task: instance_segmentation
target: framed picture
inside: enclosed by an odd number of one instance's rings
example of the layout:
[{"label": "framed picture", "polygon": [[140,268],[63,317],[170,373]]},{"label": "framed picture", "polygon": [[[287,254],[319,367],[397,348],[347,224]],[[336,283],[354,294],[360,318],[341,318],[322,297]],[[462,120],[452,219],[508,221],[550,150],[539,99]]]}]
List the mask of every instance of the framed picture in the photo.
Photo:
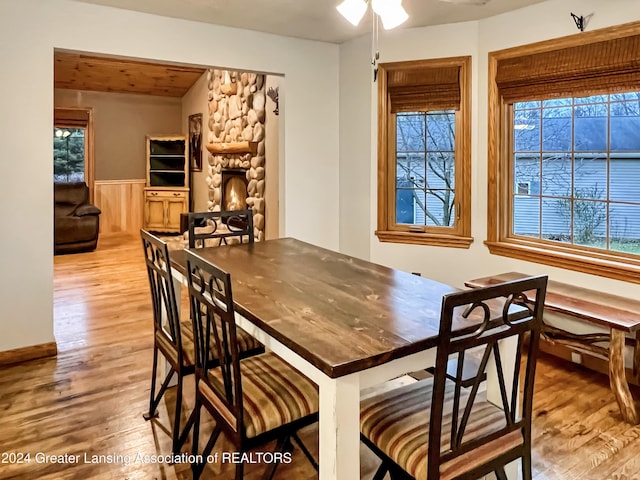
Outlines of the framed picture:
[{"label": "framed picture", "polygon": [[202,113],[189,115],[189,145],[190,167],[191,171],[195,171],[197,172],[202,171]]}]

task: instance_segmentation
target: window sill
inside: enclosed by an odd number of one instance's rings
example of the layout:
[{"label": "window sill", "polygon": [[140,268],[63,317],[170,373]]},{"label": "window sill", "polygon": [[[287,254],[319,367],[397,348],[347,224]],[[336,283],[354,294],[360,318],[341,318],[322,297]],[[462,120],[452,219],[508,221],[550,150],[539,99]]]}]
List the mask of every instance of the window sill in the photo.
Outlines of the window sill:
[{"label": "window sill", "polygon": [[459,248],[468,248],[473,241],[473,237],[467,237],[448,234],[421,233],[393,231],[377,231],[375,233],[380,242],[384,242],[423,245]]},{"label": "window sill", "polygon": [[640,260],[612,255],[596,253],[592,254],[553,245],[543,245],[518,241],[498,241],[494,242],[484,241],[490,253],[496,255],[542,264],[605,277],[632,283],[640,283]]}]

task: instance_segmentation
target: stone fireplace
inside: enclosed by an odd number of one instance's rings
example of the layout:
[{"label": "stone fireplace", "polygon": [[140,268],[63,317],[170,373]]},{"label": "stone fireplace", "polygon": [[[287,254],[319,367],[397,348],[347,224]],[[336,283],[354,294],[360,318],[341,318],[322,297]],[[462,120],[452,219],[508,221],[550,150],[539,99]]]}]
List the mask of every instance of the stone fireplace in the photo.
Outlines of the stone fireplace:
[{"label": "stone fireplace", "polygon": [[255,238],[259,241],[264,240],[265,215],[265,76],[260,74],[213,69],[207,72],[208,87],[209,137],[206,147],[209,152],[207,183],[209,187],[208,210],[213,211],[250,208],[254,213]]}]

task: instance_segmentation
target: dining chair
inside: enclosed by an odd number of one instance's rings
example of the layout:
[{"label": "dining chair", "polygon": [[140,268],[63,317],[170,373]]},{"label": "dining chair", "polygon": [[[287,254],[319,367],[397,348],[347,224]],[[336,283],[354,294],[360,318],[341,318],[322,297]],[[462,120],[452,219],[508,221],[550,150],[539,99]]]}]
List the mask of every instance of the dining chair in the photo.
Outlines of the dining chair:
[{"label": "dining chair", "polygon": [[[193,329],[195,334],[196,372],[196,405],[188,423],[193,425],[192,453],[198,456],[201,409],[205,407],[215,421],[215,426],[199,458],[205,462],[222,432],[233,445],[237,452],[245,453],[272,440],[276,440],[274,454],[283,455],[292,445],[294,440],[317,471],[317,463],[297,435],[297,430],[318,421],[318,386],[272,352],[240,359],[230,274],[221,270],[197,255],[197,251],[187,250],[187,271]],[[262,479],[271,479],[275,473],[278,462],[267,463]],[[209,357],[212,348],[220,362],[216,368],[209,365],[204,360]],[[196,463],[192,465],[194,479],[199,478],[206,463]],[[243,462],[237,462],[235,473],[236,480],[243,479]],[[210,343],[203,340],[212,333],[215,341]]]},{"label": "dining chair", "polygon": [[[180,433],[180,422],[182,409],[183,377],[195,372],[195,353],[193,328],[190,320],[180,321],[180,299],[176,297],[172,277],[170,256],[167,242],[142,229],[141,235],[152,299],[154,324],[154,347],[149,409],[143,416],[146,421],[157,416],[157,408],[173,377],[177,374],[177,385],[175,415],[172,436],[172,451],[178,453],[188,434],[188,428]],[[245,357],[264,352],[264,346],[243,330],[238,329],[238,344],[241,356]],[[160,388],[156,393],[156,384],[158,360],[158,353],[162,354],[170,366]],[[218,360],[213,351],[207,362],[211,365],[218,365]]]},{"label": "dining chair", "polygon": [[[176,297],[174,288],[168,247],[166,242],[146,231],[141,229],[141,236],[144,251],[153,308],[154,332],[153,362],[150,395],[149,410],[143,415],[146,421],[157,416],[157,407],[168,387],[173,377],[177,375],[176,405],[172,438],[173,453],[179,452],[181,444],[179,440],[180,434],[180,420],[182,404],[183,378],[195,371],[195,356],[191,322],[180,322],[179,311],[179,301]],[[158,353],[162,354],[170,367],[159,389],[156,393],[156,383],[158,360]]]},{"label": "dining chair", "polygon": [[[434,377],[395,389],[363,400],[361,407],[361,439],[383,461],[373,479],[380,480],[389,472],[392,479],[477,479],[493,471],[499,480],[506,479],[504,465],[521,458],[523,479],[531,479],[531,422],[534,381],[547,277],[539,276],[489,287],[452,293],[443,297]],[[458,374],[464,369],[465,354],[470,348],[483,348],[479,369],[494,372],[499,388],[499,406],[490,403],[479,389],[481,379],[477,377],[469,390],[447,377],[447,364],[451,354],[457,359]],[[499,347],[504,340],[517,344],[515,358],[504,358]],[[523,360],[524,340],[528,338],[528,350]],[[513,367],[513,378],[508,378],[509,367]],[[519,391],[520,379],[524,388]]]},{"label": "dining chair", "polygon": [[[232,239],[240,243],[254,243],[253,210],[248,210],[219,211],[213,212],[191,212],[188,216],[188,224],[189,246],[190,248],[207,246],[209,244],[213,246],[226,245]],[[207,240],[213,240],[213,242],[207,242]]]}]

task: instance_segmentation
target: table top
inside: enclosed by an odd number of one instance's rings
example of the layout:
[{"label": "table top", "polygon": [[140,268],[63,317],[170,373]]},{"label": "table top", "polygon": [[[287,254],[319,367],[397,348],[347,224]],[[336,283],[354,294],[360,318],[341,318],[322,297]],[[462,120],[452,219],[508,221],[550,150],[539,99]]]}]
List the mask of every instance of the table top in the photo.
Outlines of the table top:
[{"label": "table top", "polygon": [[[549,280],[545,300],[545,308],[584,319],[591,322],[611,328],[632,332],[640,331],[640,301],[626,297],[619,296],[555,281]],[[515,280],[529,275],[517,272],[509,272],[472,280],[465,283],[469,287],[479,287],[498,284],[502,282]]]},{"label": "table top", "polygon": [[[234,301],[237,312],[329,376],[335,378],[378,365],[437,345],[442,296],[459,290],[438,282],[338,253],[291,238],[285,238],[249,244],[192,249],[195,253],[231,274]],[[185,251],[171,251],[173,267],[184,274],[186,266]],[[468,320],[458,316],[454,321],[454,329],[466,329],[478,321],[473,314]],[[490,306],[497,317],[501,312],[501,305]]]}]

